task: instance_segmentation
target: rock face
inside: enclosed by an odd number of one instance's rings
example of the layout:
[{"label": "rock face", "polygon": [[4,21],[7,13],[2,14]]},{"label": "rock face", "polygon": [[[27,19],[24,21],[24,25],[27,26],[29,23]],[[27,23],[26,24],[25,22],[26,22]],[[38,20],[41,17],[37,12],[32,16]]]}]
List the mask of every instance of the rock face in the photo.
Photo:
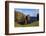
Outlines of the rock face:
[{"label": "rock face", "polygon": [[25,15],[24,14],[17,11],[15,11],[15,22],[22,24],[26,23],[25,22]]},{"label": "rock face", "polygon": [[27,15],[27,16],[22,13],[21,13],[17,11],[15,11],[15,22],[22,24],[28,24],[29,19],[30,21],[29,15]]}]

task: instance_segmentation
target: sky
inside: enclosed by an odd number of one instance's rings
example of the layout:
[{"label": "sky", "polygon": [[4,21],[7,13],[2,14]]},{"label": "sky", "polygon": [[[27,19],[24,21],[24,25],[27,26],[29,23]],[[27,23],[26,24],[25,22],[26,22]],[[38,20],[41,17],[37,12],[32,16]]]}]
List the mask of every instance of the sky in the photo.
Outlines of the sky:
[{"label": "sky", "polygon": [[25,9],[19,8],[15,8],[15,10],[25,14],[25,15],[29,15],[35,17],[37,17],[37,13],[39,13],[39,9]]}]

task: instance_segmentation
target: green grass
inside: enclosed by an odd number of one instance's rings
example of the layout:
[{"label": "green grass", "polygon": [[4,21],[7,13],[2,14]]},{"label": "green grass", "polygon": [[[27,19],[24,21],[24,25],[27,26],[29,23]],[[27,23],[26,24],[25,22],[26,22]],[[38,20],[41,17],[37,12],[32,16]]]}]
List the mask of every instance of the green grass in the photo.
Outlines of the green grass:
[{"label": "green grass", "polygon": [[15,24],[15,27],[30,27],[39,26],[39,21],[34,21],[36,22],[32,22],[31,24],[25,24],[23,25],[19,24]]}]

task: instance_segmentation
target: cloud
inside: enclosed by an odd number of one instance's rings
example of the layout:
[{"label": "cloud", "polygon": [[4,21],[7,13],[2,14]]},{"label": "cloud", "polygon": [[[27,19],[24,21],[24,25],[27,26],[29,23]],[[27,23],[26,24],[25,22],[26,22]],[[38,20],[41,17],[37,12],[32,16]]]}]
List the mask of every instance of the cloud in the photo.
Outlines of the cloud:
[{"label": "cloud", "polygon": [[26,15],[35,16],[36,18],[37,14],[38,12],[39,14],[39,9],[27,9],[15,8],[16,11],[20,11],[20,12],[25,14]]}]

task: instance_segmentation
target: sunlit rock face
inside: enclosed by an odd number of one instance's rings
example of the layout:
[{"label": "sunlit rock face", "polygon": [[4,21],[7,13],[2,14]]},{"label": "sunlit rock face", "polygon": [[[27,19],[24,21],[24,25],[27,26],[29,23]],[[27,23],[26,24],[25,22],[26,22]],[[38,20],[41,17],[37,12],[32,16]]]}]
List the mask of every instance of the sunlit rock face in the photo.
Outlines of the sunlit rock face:
[{"label": "sunlit rock face", "polygon": [[15,20],[17,23],[24,24],[25,20],[25,15],[24,14],[17,11],[15,11]]},{"label": "sunlit rock face", "polygon": [[17,11],[15,11],[15,22],[22,24],[28,24],[29,19],[30,21],[29,15],[26,16],[26,15]]}]

